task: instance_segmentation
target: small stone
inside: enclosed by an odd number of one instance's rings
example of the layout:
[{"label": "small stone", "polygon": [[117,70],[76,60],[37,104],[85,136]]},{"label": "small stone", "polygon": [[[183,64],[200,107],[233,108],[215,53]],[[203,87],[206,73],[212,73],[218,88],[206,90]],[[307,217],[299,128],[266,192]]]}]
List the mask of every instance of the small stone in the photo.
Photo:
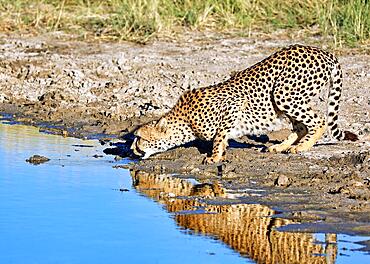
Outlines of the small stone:
[{"label": "small stone", "polygon": [[123,159],[121,156],[117,155],[114,157],[115,162],[116,161],[119,161]]},{"label": "small stone", "polygon": [[278,186],[288,186],[290,184],[290,180],[287,176],[283,175],[280,175],[275,181],[275,185]]},{"label": "small stone", "polygon": [[39,155],[34,155],[29,158],[25,161],[34,165],[38,165],[46,162],[50,160],[49,158]]},{"label": "small stone", "polygon": [[343,194],[350,194],[350,190],[351,191],[347,186],[343,186],[339,188],[339,192]]},{"label": "small stone", "polygon": [[132,169],[132,166],[134,165],[130,164],[124,164],[122,165],[118,165],[112,166],[113,168],[118,169]]},{"label": "small stone", "polygon": [[357,181],[356,181],[352,183],[352,186],[355,187],[361,187],[365,185],[361,182]]},{"label": "small stone", "polygon": [[320,182],[322,180],[318,178],[313,178],[311,181],[311,182],[316,183]]}]

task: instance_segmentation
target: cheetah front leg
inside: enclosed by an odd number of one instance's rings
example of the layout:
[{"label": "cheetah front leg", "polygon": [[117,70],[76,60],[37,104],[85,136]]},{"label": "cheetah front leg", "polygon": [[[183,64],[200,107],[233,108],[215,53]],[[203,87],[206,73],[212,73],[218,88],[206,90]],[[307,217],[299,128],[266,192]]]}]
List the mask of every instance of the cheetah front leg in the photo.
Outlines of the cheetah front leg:
[{"label": "cheetah front leg", "polygon": [[271,146],[268,149],[269,152],[276,153],[284,152],[290,149],[293,144],[299,142],[307,133],[307,128],[301,123],[296,121],[292,121],[293,123],[293,130],[286,140],[285,139],[282,143]]},{"label": "cheetah front leg", "polygon": [[202,162],[205,164],[210,164],[217,163],[221,162],[225,160],[225,155],[226,149],[228,145],[228,141],[227,134],[226,132],[218,132],[215,137],[213,143],[212,155],[210,157],[206,157],[204,161]]}]

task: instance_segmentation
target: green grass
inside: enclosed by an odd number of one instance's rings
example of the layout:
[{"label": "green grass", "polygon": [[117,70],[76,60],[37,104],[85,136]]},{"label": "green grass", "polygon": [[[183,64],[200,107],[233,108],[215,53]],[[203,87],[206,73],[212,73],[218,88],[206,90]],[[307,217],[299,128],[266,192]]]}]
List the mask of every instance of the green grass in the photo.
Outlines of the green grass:
[{"label": "green grass", "polygon": [[331,36],[335,45],[353,45],[359,43],[368,43],[370,36],[370,4],[368,0],[238,0],[108,0],[40,0],[36,1],[24,0],[0,0],[0,31],[28,31],[36,34],[60,30],[87,38],[91,37],[114,40],[126,40],[144,42],[155,36],[171,35],[185,29],[196,30],[210,29],[217,31],[230,31],[244,33],[255,31],[271,32],[278,29],[304,30],[327,36]]}]

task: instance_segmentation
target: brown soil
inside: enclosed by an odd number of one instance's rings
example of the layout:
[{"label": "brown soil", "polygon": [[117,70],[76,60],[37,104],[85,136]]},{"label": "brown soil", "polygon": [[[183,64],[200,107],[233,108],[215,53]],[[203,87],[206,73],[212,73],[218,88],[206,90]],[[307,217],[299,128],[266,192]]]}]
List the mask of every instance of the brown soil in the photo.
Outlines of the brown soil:
[{"label": "brown soil", "polygon": [[[292,43],[314,44],[326,48],[319,39],[313,39],[297,41],[270,36],[262,38],[231,38],[211,33],[193,33],[185,36],[179,41],[168,41],[158,40],[146,45],[127,43],[92,43],[69,40],[58,34],[35,37],[27,37],[2,35],[0,46],[0,112],[13,113],[16,120],[30,124],[41,124],[45,122],[54,125],[46,129],[66,136],[71,135],[84,136],[100,133],[121,135],[134,130],[138,126],[167,112],[183,92],[189,89],[213,84],[227,79],[233,71],[241,70],[262,59],[278,49]],[[338,229],[354,233],[369,233],[370,219],[370,56],[365,49],[334,50],[338,56],[344,72],[344,88],[339,120],[340,126],[359,135],[360,141],[353,143],[322,140],[309,152],[297,155],[264,153],[265,147],[283,139],[289,130],[278,131],[262,137],[246,137],[232,143],[227,153],[228,162],[219,166],[206,166],[201,164],[209,148],[198,145],[178,148],[131,165],[131,169],[190,176],[205,182],[217,181],[230,193],[243,202],[256,202],[284,208],[284,217],[321,220],[320,225],[330,229],[334,223],[346,223],[346,227],[342,225]],[[319,107],[324,110],[324,103],[318,103]]]}]

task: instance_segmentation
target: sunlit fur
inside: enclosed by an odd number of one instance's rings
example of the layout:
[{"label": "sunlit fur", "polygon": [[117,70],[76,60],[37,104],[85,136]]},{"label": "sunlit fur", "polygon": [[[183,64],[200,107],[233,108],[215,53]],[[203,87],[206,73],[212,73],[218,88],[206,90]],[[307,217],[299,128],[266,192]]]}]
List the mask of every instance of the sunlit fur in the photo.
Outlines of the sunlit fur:
[{"label": "sunlit fur", "polygon": [[[146,158],[151,155],[188,142],[196,138],[213,141],[212,155],[206,158],[205,164],[223,162],[228,144],[228,139],[240,137],[244,135],[259,134],[274,130],[281,116],[285,116],[292,123],[292,132],[286,140],[281,143],[267,148],[271,152],[286,152],[295,153],[309,150],[325,132],[328,126],[333,137],[339,140],[344,139],[356,140],[356,134],[341,131],[337,123],[339,104],[342,87],[342,72],[336,56],[318,48],[299,45],[293,45],[274,53],[269,57],[246,69],[236,73],[227,80],[218,84],[189,91],[183,94],[173,109],[161,118],[158,122],[145,125],[136,131],[137,138],[132,145],[133,152]],[[327,86],[329,86],[328,106],[327,117],[313,107],[312,101]]]},{"label": "sunlit fur", "polygon": [[[185,123],[183,127],[177,123],[172,122],[167,120],[167,118],[163,117],[157,122],[152,122],[141,127],[135,133],[136,137],[131,147],[131,148],[136,155],[141,156],[144,154],[143,159],[147,158],[153,154],[165,151],[176,146],[183,144],[184,141],[188,142],[196,138],[193,136],[190,128],[186,129]],[[188,133],[185,133],[187,129]]]}]

